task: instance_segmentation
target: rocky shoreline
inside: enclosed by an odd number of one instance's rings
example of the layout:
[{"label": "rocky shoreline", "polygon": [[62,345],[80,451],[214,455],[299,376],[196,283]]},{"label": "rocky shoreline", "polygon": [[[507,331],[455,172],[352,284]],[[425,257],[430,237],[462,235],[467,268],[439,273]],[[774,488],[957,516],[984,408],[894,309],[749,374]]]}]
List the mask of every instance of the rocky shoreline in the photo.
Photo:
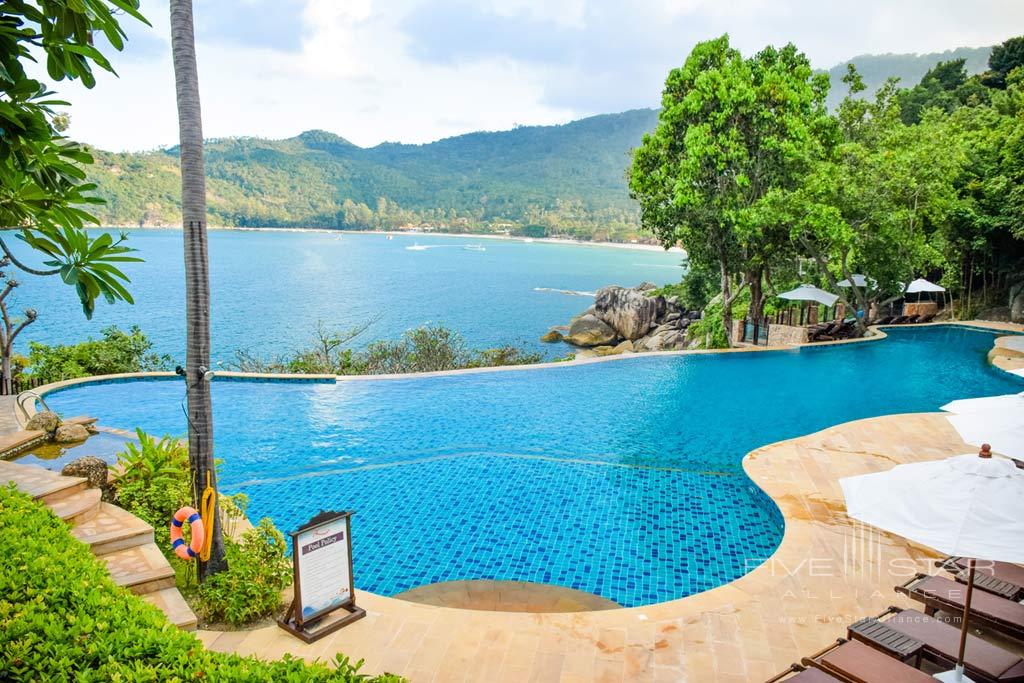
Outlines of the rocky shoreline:
[{"label": "rocky shoreline", "polygon": [[701,312],[688,310],[678,302],[677,297],[650,294],[658,288],[652,283],[643,283],[635,287],[607,286],[596,291],[594,304],[572,319],[568,325],[554,327],[541,337],[541,341],[552,343],[563,341],[582,349],[576,357],[590,357],[642,352],[687,349],[693,342],[687,342],[687,330],[690,324],[701,317]]}]

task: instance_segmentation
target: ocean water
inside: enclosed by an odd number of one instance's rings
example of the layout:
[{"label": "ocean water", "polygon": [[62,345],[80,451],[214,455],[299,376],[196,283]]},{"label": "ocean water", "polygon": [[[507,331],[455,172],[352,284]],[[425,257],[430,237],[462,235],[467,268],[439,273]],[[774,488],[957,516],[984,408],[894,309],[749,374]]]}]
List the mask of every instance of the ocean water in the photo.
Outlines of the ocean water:
[{"label": "ocean water", "polygon": [[[951,326],[894,329],[886,340],[787,352],[635,357],[587,365],[407,379],[305,383],[214,381],[216,456],[223,459],[221,489],[250,495],[250,518],[270,517],[284,530],[294,529],[321,509],[352,509],[356,586],[388,596],[429,582],[483,578],[546,582],[586,590],[631,607],[686,596],[738,578],[770,555],[782,537],[778,509],[742,472],[741,459],[756,447],[856,419],[893,413],[933,411],[952,399],[1023,391],[1024,380],[992,368],[985,360],[994,334]],[[46,401],[61,413],[98,415],[104,425],[182,435],[184,386],[176,379],[87,385],[54,393]]]},{"label": "ocean water", "polygon": [[[276,356],[306,345],[320,319],[331,328],[348,329],[376,320],[353,344],[357,346],[379,339],[399,337],[403,331],[427,323],[441,323],[462,334],[471,347],[482,348],[519,342],[552,358],[569,350],[565,345],[543,345],[538,338],[553,325],[564,324],[593,301],[590,296],[563,292],[587,293],[609,284],[634,285],[646,280],[661,284],[680,280],[680,253],[422,235],[397,235],[389,241],[383,235],[299,232],[210,231],[209,236],[212,306],[212,356],[215,363],[230,361],[238,348],[264,356]],[[178,231],[133,231],[129,241],[146,263],[126,264],[136,305],[98,303],[93,321],[84,319],[74,290],[55,279],[18,275],[22,285],[13,297],[15,309],[36,308],[41,317],[18,338],[22,352],[30,339],[50,343],[68,343],[99,335],[102,327],[139,325],[153,342],[156,352],[170,354],[178,363],[184,360],[184,297],[182,234]],[[42,260],[16,238],[6,240],[32,264]],[[479,243],[485,251],[464,249]]]}]

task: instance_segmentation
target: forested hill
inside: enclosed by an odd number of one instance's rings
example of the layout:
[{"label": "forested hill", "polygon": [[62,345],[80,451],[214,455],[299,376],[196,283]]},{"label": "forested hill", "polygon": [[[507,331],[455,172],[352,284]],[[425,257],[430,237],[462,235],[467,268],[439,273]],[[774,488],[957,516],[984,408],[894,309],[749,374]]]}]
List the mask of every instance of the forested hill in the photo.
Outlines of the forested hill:
[{"label": "forested hill", "polygon": [[870,96],[892,76],[898,77],[900,87],[908,88],[917,84],[928,70],[940,62],[964,58],[968,76],[986,71],[988,58],[992,51],[991,47],[968,48],[962,47],[940,53],[861,55],[836,65],[829,70],[831,86],[827,103],[833,110],[847,94],[847,88],[842,79],[847,70],[847,64],[852,62],[857,68],[867,87],[862,96]]},{"label": "forested hill", "polygon": [[[621,237],[635,229],[635,210],[628,197],[624,177],[630,151],[656,123],[657,111],[648,109],[591,117],[563,125],[520,127],[509,131],[472,133],[421,145],[387,143],[364,149],[325,131],[308,131],[296,137],[278,141],[250,138],[211,140],[206,147],[210,224],[256,226],[393,227],[413,223],[460,225],[541,223],[557,230],[588,235],[598,220]],[[171,224],[177,221],[176,195],[180,192],[176,149],[143,153],[98,153],[97,166],[89,172],[109,204],[98,209],[104,224]]]},{"label": "forested hill", "polygon": [[[630,151],[657,122],[657,110],[642,109],[587,118],[562,125],[519,127],[509,131],[472,133],[421,145],[387,143],[363,149],[330,132],[312,130],[287,140],[244,138],[209,140],[206,150],[210,221],[212,225],[386,228],[427,224],[453,230],[521,228],[541,224],[548,233],[570,234],[583,238],[623,240],[639,236],[636,208],[627,195],[625,176]],[[89,172],[108,204],[95,211],[104,225],[176,225],[179,221],[180,180],[176,148],[142,153],[97,153],[97,163]],[[900,77],[902,86],[911,87],[938,61],[964,57],[969,74],[982,71],[991,48],[963,48],[929,55],[867,55],[853,58],[871,93],[890,76]],[[841,80],[846,62],[829,70],[833,83],[829,103],[834,106],[847,92]]]}]

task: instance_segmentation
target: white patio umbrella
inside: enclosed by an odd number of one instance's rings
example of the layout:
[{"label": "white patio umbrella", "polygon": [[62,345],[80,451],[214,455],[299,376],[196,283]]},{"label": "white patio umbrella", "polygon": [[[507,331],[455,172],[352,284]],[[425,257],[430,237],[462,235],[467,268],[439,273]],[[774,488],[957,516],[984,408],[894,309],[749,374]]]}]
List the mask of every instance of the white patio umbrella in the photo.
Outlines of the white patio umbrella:
[{"label": "white patio umbrella", "polygon": [[978,398],[954,400],[942,406],[941,410],[953,413],[962,414],[992,411],[1001,411],[1005,409],[1020,409],[1024,415],[1024,392],[1017,394],[1011,394]]},{"label": "white patio umbrella", "polygon": [[955,669],[935,677],[945,681],[969,680],[963,676],[964,656],[975,573],[975,559],[1024,563],[1024,523],[1018,513],[1020,501],[1024,499],[1024,470],[1017,469],[1011,461],[992,456],[986,445],[979,455],[968,454],[935,461],[900,465],[886,471],[840,479],[849,517],[930,547],[944,554],[968,557],[968,573],[959,652]]},{"label": "white patio umbrella", "polygon": [[810,301],[819,303],[829,307],[835,304],[839,297],[819,288],[809,284],[801,284],[800,286],[792,290],[777,295],[783,299],[798,301]]},{"label": "white patio umbrella", "polygon": [[869,286],[874,287],[877,283],[873,278],[869,278],[862,274],[855,274],[849,279],[845,279],[837,283],[838,287],[849,288],[854,286],[863,288]]},{"label": "white patio umbrella", "polygon": [[937,284],[931,282],[923,278],[917,278],[906,287],[906,293],[939,292],[946,292],[945,288]]},{"label": "white patio umbrella", "polygon": [[976,412],[960,412],[946,417],[966,443],[974,445],[989,443],[994,451],[1013,458],[1024,459],[1024,410],[1012,400],[991,404],[999,407]]}]

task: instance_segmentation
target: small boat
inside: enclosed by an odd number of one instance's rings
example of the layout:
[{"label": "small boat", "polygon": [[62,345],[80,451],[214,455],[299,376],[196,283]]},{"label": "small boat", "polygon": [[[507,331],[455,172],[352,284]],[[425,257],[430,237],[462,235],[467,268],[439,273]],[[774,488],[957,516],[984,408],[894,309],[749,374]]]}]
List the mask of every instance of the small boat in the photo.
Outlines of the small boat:
[{"label": "small boat", "polygon": [[534,242],[534,239],[532,238],[525,238],[523,241],[526,243],[530,243]]},{"label": "small boat", "polygon": [[486,251],[485,247],[479,244],[470,244],[463,247],[464,250],[475,251]]},{"label": "small boat", "polygon": [[389,234],[387,234],[386,237],[387,240],[393,240],[393,235]]},{"label": "small boat", "polygon": [[417,242],[416,244],[409,246],[406,247],[406,250],[421,251],[425,250],[429,247],[421,245],[420,246]]}]

